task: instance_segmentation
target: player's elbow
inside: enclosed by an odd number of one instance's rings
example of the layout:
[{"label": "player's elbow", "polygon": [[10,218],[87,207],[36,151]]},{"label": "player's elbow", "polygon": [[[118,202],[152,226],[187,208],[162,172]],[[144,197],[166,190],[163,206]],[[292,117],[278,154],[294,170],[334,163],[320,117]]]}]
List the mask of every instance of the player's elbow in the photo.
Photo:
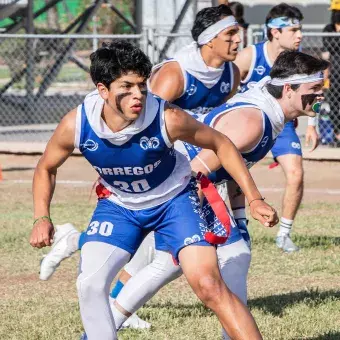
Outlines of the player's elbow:
[{"label": "player's elbow", "polygon": [[227,137],[221,133],[220,132],[218,136],[216,136],[215,145],[215,150],[216,154],[224,154],[229,151],[232,146],[233,148],[233,144],[231,140]]},{"label": "player's elbow", "polygon": [[44,160],[43,156],[39,161],[35,169],[34,176],[34,178],[45,177],[46,175],[49,176],[56,175],[57,173],[57,167],[53,167],[49,166],[48,165]]}]

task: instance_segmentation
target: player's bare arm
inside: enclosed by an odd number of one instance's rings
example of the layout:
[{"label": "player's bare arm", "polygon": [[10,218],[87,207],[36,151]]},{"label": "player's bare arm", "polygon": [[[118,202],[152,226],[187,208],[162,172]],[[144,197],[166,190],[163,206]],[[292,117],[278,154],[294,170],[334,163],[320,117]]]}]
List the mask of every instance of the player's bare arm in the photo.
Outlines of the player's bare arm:
[{"label": "player's bare arm", "polygon": [[184,88],[184,83],[183,74],[179,65],[177,62],[169,62],[163,66],[151,77],[149,85],[151,92],[161,98],[170,102],[174,101],[182,95]]},{"label": "player's bare arm", "polygon": [[316,130],[316,127],[312,125],[308,125],[306,131],[305,143],[307,147],[310,143],[311,145],[309,151],[310,152],[314,151],[317,147],[319,144],[319,136]]},{"label": "player's bare arm", "polygon": [[35,222],[31,234],[30,243],[33,247],[42,248],[40,247],[50,246],[54,231],[53,225],[50,219],[41,217],[50,217],[50,205],[55,186],[57,170],[73,152],[74,148],[76,108],[67,114],[62,120],[48,143],[45,151],[38,163],[34,173],[33,186],[34,212],[34,218]]},{"label": "player's bare arm", "polygon": [[[227,113],[217,120],[214,129],[222,133],[228,137],[240,152],[245,152],[250,150],[257,145],[263,134],[263,129],[261,112],[258,109],[248,108],[243,110],[238,109]],[[205,163],[211,172],[218,170],[222,165],[219,159],[213,151],[206,149],[199,152],[199,157],[192,160],[191,164],[194,169],[201,166],[201,160]],[[206,174],[209,171],[205,168],[202,172]]]},{"label": "player's bare arm", "polygon": [[[234,144],[240,152],[247,152],[257,145],[261,139],[263,132],[262,115],[259,109],[248,108],[241,110],[234,110],[222,116],[217,122],[214,128],[228,137]],[[213,151],[205,149],[200,152],[198,156],[191,161],[191,166],[194,171],[208,174],[208,169],[212,172],[218,170],[221,166],[220,160]],[[278,221],[276,212],[273,208],[263,201],[256,200],[251,203],[251,213],[253,217],[261,222],[264,226],[273,227]]]},{"label": "player's bare arm", "polygon": [[253,50],[252,46],[249,46],[239,52],[234,62],[237,66],[239,68],[240,76],[241,80],[245,79],[250,69],[253,56]]}]

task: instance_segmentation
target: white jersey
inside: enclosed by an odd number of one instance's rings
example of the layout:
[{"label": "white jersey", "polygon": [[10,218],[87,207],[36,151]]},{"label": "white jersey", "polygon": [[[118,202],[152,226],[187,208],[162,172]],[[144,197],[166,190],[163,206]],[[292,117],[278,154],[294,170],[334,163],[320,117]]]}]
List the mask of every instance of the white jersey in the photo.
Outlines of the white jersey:
[{"label": "white jersey", "polygon": [[104,101],[96,90],[86,97],[83,104],[78,107],[76,123],[76,138],[75,145],[98,173],[100,177],[100,181],[112,194],[109,199],[115,203],[131,210],[136,210],[150,208],[161,204],[171,199],[184,189],[189,182],[191,175],[191,169],[188,160],[181,154],[175,150],[170,142],[165,128],[164,115],[164,101],[148,93],[144,113],[132,124],[121,131],[114,133],[109,129],[101,117]]}]

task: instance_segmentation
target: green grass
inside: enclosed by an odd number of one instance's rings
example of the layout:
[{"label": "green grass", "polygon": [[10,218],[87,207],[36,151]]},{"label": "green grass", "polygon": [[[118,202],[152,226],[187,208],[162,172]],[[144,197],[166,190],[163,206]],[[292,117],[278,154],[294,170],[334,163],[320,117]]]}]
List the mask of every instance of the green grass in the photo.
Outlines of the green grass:
[{"label": "green grass", "polygon": [[[265,340],[295,340],[306,339],[313,340],[340,339],[340,283],[339,279],[340,257],[340,203],[304,203],[294,226],[294,239],[302,249],[297,254],[285,254],[277,250],[274,239],[277,229],[265,229],[255,222],[251,222],[250,229],[252,236],[252,263],[249,279],[249,304]],[[0,192],[0,278],[0,339],[13,340],[51,340],[78,339],[82,331],[75,284],[77,273],[78,254],[64,262],[50,281],[42,282],[38,280],[39,261],[47,249],[37,250],[30,247],[28,241],[32,220],[32,205],[29,185],[19,184],[13,185],[4,183]],[[193,294],[184,279],[180,278],[167,286],[139,311],[139,315],[153,324],[151,331],[138,331],[126,330],[119,333],[119,339],[158,340],[220,339],[220,328],[216,317],[201,304]],[[94,197],[88,202],[88,188],[74,188],[58,186],[51,215],[57,223],[73,222],[79,228],[86,226],[95,204]],[[16,194],[7,195],[14,190]]]}]

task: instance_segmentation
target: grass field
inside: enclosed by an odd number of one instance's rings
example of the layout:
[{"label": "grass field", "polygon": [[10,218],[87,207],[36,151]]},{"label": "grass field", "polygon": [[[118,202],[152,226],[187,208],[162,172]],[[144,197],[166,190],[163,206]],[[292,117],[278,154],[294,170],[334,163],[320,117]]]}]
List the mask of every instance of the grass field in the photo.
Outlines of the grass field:
[{"label": "grass field", "polygon": [[[327,163],[321,167],[318,163],[308,162],[306,166],[306,195],[294,227],[294,239],[302,248],[299,253],[287,255],[278,251],[273,242],[277,230],[266,230],[253,220],[250,225],[253,244],[251,269],[249,279],[249,305],[265,339],[308,339],[312,340],[340,339],[340,282],[339,278],[340,258],[340,196],[309,193],[309,189],[318,189],[319,179],[312,180],[314,172],[322,175],[321,169],[329,169],[327,188],[340,189],[339,179],[340,164]],[[25,340],[78,339],[82,331],[75,286],[78,255],[64,262],[49,282],[38,281],[39,259],[48,250],[36,250],[31,248],[28,241],[32,221],[31,177],[38,157],[26,157],[0,156],[5,181],[0,182],[0,335],[1,340]],[[221,339],[218,321],[194,296],[184,279],[180,278],[166,287],[138,313],[153,325],[151,331],[121,331],[119,339],[175,340],[194,339]],[[90,184],[58,185],[53,203],[52,216],[56,223],[72,222],[79,228],[85,228],[95,204],[95,197],[89,198]],[[79,158],[71,158],[61,170],[59,179],[92,180],[94,176],[93,172],[79,171],[85,163]],[[265,162],[254,169],[255,177],[261,187],[272,188],[282,187],[282,178],[278,176],[279,170],[269,172]],[[267,194],[270,202],[279,207],[281,194],[274,192]],[[20,183],[14,181],[25,180]]]}]

